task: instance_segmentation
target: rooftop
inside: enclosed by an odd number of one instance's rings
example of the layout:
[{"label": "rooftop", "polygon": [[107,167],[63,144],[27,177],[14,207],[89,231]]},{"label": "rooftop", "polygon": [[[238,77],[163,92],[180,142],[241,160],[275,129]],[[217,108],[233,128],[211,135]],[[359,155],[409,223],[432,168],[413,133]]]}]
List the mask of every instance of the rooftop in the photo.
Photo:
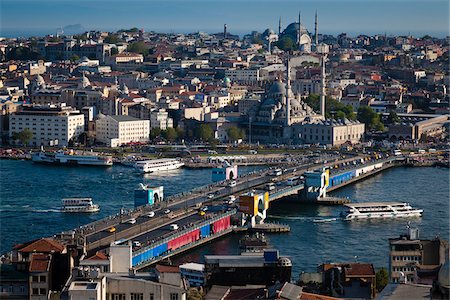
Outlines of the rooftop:
[{"label": "rooftop", "polygon": [[17,250],[20,252],[29,252],[29,253],[33,252],[44,253],[57,252],[61,252],[63,251],[65,247],[61,244],[55,240],[50,238],[42,238],[44,239],[37,240],[32,243],[25,246],[26,247],[20,248]]},{"label": "rooftop", "polygon": [[49,268],[51,260],[51,256],[47,254],[37,254],[37,253],[32,255],[30,264],[29,269],[30,272],[45,272],[49,270]]}]

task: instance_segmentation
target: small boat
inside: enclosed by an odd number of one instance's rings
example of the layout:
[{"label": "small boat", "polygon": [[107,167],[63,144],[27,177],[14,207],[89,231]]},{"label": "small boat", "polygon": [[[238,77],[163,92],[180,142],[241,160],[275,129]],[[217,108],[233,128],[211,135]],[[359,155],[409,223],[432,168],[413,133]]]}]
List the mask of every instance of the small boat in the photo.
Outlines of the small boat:
[{"label": "small boat", "polygon": [[347,208],[346,212],[340,213],[344,220],[367,219],[396,218],[407,217],[420,217],[424,211],[421,209],[416,209],[412,207],[408,203],[402,202],[369,202],[367,203],[362,203],[344,204]]},{"label": "small boat", "polygon": [[337,220],[337,218],[330,218],[326,219],[315,219],[314,218],[313,223],[325,223],[332,222]]},{"label": "small boat", "polygon": [[92,198],[65,198],[63,199],[62,200],[62,206],[61,211],[67,213],[92,213],[97,212],[100,210],[99,205],[93,204]]}]

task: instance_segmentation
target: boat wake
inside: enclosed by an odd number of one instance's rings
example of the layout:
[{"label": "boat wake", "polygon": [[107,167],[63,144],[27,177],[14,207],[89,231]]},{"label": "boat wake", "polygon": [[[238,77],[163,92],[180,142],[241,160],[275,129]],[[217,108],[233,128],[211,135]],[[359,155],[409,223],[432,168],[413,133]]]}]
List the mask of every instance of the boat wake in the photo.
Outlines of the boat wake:
[{"label": "boat wake", "polygon": [[46,213],[53,212],[60,213],[61,211],[57,209],[43,209],[41,210],[33,210],[33,212],[38,213]]},{"label": "boat wake", "polygon": [[291,216],[284,216],[272,215],[268,215],[267,218],[277,219],[292,220],[297,220],[312,221],[312,220],[317,217],[309,217]]}]

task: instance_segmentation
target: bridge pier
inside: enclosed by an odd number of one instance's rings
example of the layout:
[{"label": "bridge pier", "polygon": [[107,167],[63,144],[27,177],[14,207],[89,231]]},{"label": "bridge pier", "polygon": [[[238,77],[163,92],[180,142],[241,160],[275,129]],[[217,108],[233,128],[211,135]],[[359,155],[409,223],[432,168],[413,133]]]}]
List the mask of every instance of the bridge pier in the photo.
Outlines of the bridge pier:
[{"label": "bridge pier", "polygon": [[258,224],[263,224],[267,216],[267,210],[269,207],[269,196],[268,192],[264,191],[258,191],[254,192],[250,192],[239,196],[239,211],[242,213],[241,226],[246,226],[251,228]]}]

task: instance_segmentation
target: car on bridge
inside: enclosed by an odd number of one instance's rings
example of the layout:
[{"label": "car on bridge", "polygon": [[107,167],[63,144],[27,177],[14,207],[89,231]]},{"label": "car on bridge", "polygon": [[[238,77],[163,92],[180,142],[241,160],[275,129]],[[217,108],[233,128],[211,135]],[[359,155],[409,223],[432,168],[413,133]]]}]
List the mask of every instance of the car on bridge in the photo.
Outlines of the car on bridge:
[{"label": "car on bridge", "polygon": [[135,218],[132,218],[122,221],[123,224],[134,224],[136,223],[136,219]]},{"label": "car on bridge", "polygon": [[147,214],[146,213],[146,217],[151,218],[153,218],[155,216],[155,212],[152,211],[150,212]]},{"label": "car on bridge", "polygon": [[208,193],[207,198],[210,199],[214,198],[214,194],[209,194]]},{"label": "car on bridge", "polygon": [[116,228],[114,227],[110,227],[112,228],[107,228],[109,229],[105,230],[111,233],[115,232],[116,230]]},{"label": "car on bridge", "polygon": [[165,211],[164,209],[164,214],[168,214],[172,211],[170,209],[166,209]]},{"label": "car on bridge", "polygon": [[236,181],[232,181],[227,185],[230,187],[235,187],[237,185]]}]

